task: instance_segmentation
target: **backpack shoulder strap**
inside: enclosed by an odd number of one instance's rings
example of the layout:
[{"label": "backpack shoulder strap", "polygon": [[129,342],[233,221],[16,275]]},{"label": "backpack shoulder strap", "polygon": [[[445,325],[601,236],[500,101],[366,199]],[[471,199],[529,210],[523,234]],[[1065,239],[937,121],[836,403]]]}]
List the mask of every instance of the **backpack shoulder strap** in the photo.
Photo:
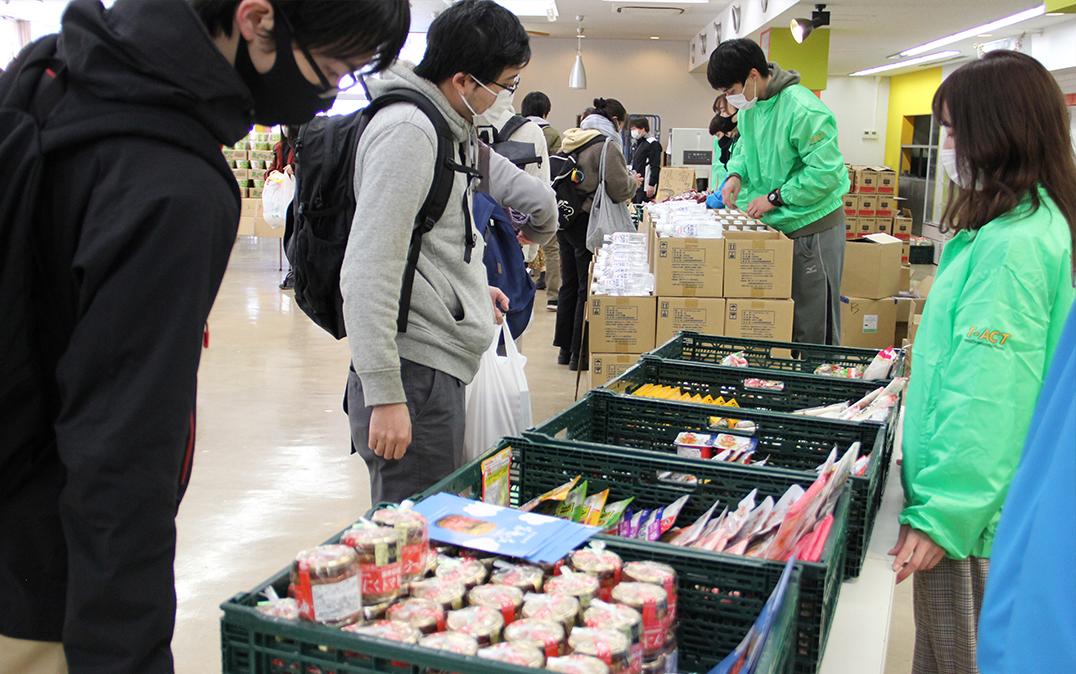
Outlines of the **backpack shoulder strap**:
[{"label": "backpack shoulder strap", "polygon": [[529,121],[528,119],[520,115],[513,115],[502,127],[498,133],[498,141],[502,141],[509,140],[513,134],[517,131]]}]

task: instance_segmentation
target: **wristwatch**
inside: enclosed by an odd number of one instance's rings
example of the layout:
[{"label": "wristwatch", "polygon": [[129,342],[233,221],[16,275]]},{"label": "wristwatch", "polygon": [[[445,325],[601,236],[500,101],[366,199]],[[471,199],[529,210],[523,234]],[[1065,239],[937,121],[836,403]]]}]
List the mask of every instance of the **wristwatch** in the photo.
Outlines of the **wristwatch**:
[{"label": "wristwatch", "polygon": [[767,195],[768,202],[775,207],[781,207],[785,205],[781,197],[780,192],[780,188],[776,188]]}]

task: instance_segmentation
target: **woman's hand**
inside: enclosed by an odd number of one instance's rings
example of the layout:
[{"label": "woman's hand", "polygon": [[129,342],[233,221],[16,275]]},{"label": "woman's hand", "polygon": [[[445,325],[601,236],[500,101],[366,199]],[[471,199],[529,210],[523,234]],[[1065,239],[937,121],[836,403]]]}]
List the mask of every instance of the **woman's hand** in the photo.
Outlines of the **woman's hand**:
[{"label": "woman's hand", "polygon": [[900,529],[898,540],[893,548],[888,552],[889,556],[894,556],[893,569],[897,574],[896,583],[900,583],[917,571],[928,571],[934,568],[946,555],[945,551],[932,540],[929,535],[903,524]]},{"label": "woman's hand", "polygon": [[498,288],[491,286],[489,288],[491,300],[494,310],[495,322],[499,325],[503,323],[505,315],[509,309],[509,298]]}]

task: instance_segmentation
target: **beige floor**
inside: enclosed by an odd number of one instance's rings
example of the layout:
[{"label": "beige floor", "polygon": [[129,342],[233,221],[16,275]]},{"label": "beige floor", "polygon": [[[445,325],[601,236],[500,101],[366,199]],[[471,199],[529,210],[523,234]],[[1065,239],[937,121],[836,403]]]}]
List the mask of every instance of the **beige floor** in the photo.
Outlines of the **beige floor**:
[{"label": "beige floor", "polygon": [[[203,358],[199,379],[199,435],[193,480],[179,514],[176,583],[179,606],[173,646],[178,674],[202,674],[220,670],[218,605],[233,593],[250,588],[279,569],[301,548],[320,541],[353,519],[370,504],[366,470],[360,459],[349,456],[347,427],[340,406],[348,360],[346,344],[334,340],[311,323],[295,306],[290,293],[279,291],[275,241],[244,238],[238,242],[210,321],[211,343]],[[556,365],[551,342],[553,314],[545,312],[543,299],[524,340],[535,419],[543,419],[569,404],[574,398],[575,375]],[[911,628],[910,587],[898,588],[886,673],[910,672]]]}]

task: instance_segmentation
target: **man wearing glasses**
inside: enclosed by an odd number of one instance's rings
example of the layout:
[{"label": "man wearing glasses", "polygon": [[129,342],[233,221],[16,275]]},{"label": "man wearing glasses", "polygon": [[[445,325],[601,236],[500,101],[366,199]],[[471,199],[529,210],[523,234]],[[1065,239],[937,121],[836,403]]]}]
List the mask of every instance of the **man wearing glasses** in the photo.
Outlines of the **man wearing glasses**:
[{"label": "man wearing glasses", "polygon": [[[493,339],[495,315],[508,308],[503,293],[488,286],[483,259],[484,244],[472,223],[470,173],[479,165],[474,119],[491,108],[498,96],[517,88],[519,74],[530,58],[529,38],[516,16],[490,0],[463,0],[444,10],[430,26],[425,57],[416,68],[402,63],[390,68],[386,77],[369,83],[374,96],[402,89],[417,91],[431,100],[452,132],[455,158],[468,169],[455,172],[452,192],[443,215],[424,237],[414,281],[406,332],[396,332],[402,279],[415,218],[434,180],[437,140],[432,122],[415,106],[406,102],[388,106],[374,116],[358,141],[355,165],[355,217],[341,271],[343,310],[353,364],[348,381],[348,405],[353,444],[369,467],[373,501],[399,501],[433,484],[464,462],[465,385],[471,381]],[[551,238],[556,228],[556,200],[549,184],[522,171],[491,151],[485,187],[497,202],[532,216],[519,232],[523,240],[540,244]]]},{"label": "man wearing glasses", "polygon": [[[0,78],[0,137],[14,141],[31,134],[9,108],[38,112],[50,137],[68,139],[37,157],[43,176],[31,214],[8,211],[13,195],[0,193],[4,245],[0,262],[2,371],[0,413],[0,672],[166,674],[174,671],[170,647],[176,611],[174,572],[176,510],[193,468],[196,376],[206,322],[236,237],[240,206],[236,182],[219,149],[244,137],[253,124],[302,124],[331,105],[339,87],[355,82],[354,70],[370,64],[377,71],[392,63],[407,36],[410,20],[407,0],[120,0],[108,11],[94,0],[75,0],[65,12],[58,43],[51,36],[28,47]],[[6,141],[0,148],[5,166],[28,163],[28,146]],[[21,91],[36,88],[32,106],[16,100]]]}]

